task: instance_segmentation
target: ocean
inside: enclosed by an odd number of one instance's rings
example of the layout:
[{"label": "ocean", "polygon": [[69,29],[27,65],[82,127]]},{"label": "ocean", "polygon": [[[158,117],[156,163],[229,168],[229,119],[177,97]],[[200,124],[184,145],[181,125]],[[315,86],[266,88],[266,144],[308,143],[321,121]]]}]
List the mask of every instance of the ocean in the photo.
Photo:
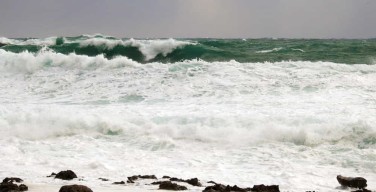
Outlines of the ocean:
[{"label": "ocean", "polygon": [[83,182],[89,186],[102,185],[98,180],[99,176],[118,181],[134,174],[154,174],[158,176],[168,175],[186,179],[196,177],[203,181],[212,181],[245,187],[257,184],[278,184],[282,191],[338,191],[337,175],[362,176],[368,179],[369,189],[376,189],[376,39],[131,39],[127,38],[121,39],[103,35],[82,35],[77,37],[26,38],[0,38],[0,129],[0,177],[18,176],[33,183],[47,184],[57,182],[45,177],[52,172],[71,169],[83,177]]}]

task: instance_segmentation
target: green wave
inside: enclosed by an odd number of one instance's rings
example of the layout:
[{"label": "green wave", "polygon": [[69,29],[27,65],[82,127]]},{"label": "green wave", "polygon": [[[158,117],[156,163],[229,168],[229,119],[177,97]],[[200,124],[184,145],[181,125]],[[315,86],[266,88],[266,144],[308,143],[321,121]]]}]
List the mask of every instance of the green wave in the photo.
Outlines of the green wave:
[{"label": "green wave", "polygon": [[[153,62],[160,62],[167,63],[195,59],[200,59],[211,62],[216,61],[224,61],[235,60],[239,62],[274,62],[290,60],[295,61],[325,61],[338,63],[357,64],[375,64],[376,58],[376,39],[361,39],[357,40],[339,39],[238,39],[179,39],[166,43],[166,48],[170,48],[174,43],[189,42],[186,44],[177,46],[166,52],[164,49],[163,44],[159,45],[157,41],[164,41],[159,39],[149,40],[145,46],[149,46],[154,43],[156,47],[148,47],[152,50],[141,50],[145,40],[119,39],[99,35],[97,36],[83,36],[75,37],[60,37],[54,38],[52,42],[48,42],[42,43],[47,39],[13,39],[16,43],[6,44],[0,48],[12,52],[18,53],[26,51],[36,53],[44,49],[51,50],[58,53],[67,54],[73,53],[81,55],[94,56],[103,54],[108,59],[120,56],[125,56],[140,63]],[[144,54],[150,51],[157,51],[157,54],[150,59]],[[83,44],[86,41],[95,42],[91,44]],[[128,43],[132,40],[133,43]]]}]

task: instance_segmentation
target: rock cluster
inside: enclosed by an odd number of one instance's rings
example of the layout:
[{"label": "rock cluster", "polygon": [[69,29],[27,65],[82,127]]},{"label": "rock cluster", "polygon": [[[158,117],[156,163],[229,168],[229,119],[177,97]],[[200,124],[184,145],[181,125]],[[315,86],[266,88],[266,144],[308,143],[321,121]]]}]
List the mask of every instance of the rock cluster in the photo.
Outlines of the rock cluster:
[{"label": "rock cluster", "polygon": [[174,178],[170,178],[170,181],[184,182],[194,186],[197,186],[201,187],[202,185],[197,178],[188,179],[186,180],[173,177]]},{"label": "rock cluster", "polygon": [[232,192],[230,191],[237,192],[249,192],[247,191],[256,192],[280,192],[279,190],[279,186],[277,185],[272,185],[268,186],[264,185],[255,185],[251,188],[249,187],[245,188],[241,188],[236,185],[232,186],[228,185],[218,184],[214,182],[212,182],[216,184],[213,186],[209,186],[204,189],[203,192]]},{"label": "rock cluster", "polygon": [[19,178],[13,177],[6,177],[0,184],[0,192],[16,192],[27,191],[28,189],[28,187],[26,185],[22,184],[18,185],[13,182],[19,183],[23,182],[23,180]]},{"label": "rock cluster", "polygon": [[154,175],[136,175],[128,177],[127,183],[134,183],[135,180],[142,179],[156,179],[158,178]]},{"label": "rock cluster", "polygon": [[175,183],[173,183],[170,181],[162,181],[159,185],[159,189],[168,190],[173,190],[178,191],[183,190],[187,190],[187,187],[179,185]]}]

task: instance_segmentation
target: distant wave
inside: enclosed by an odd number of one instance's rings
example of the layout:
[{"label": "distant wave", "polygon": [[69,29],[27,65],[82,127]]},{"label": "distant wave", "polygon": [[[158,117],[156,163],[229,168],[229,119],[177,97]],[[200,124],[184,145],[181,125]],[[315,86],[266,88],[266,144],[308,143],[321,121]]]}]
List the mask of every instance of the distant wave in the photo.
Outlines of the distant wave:
[{"label": "distant wave", "polygon": [[277,52],[283,49],[282,47],[278,47],[280,48],[275,48],[270,50],[266,50],[256,51],[256,53],[266,53]]}]

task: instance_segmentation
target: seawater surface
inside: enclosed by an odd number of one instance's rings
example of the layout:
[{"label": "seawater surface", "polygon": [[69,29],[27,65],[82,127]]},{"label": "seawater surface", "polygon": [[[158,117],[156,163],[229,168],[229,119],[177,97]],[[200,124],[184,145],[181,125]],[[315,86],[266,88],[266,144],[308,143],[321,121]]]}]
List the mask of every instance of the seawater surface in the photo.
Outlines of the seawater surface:
[{"label": "seawater surface", "polygon": [[209,180],[246,187],[256,184],[279,184],[282,191],[301,191],[306,190],[335,191],[338,184],[335,178],[338,174],[367,177],[370,189],[376,189],[376,83],[376,40],[314,40],[260,39],[229,40],[209,39],[118,39],[101,35],[84,35],[79,37],[54,37],[42,39],[16,39],[0,38],[0,43],[6,44],[0,48],[0,153],[2,154],[0,176],[18,176],[37,183],[48,183],[55,182],[45,176],[54,171],[71,169],[84,176],[89,185],[100,185],[97,177],[107,177],[114,180],[137,174],[169,175],[184,178],[197,177],[205,181]]}]

